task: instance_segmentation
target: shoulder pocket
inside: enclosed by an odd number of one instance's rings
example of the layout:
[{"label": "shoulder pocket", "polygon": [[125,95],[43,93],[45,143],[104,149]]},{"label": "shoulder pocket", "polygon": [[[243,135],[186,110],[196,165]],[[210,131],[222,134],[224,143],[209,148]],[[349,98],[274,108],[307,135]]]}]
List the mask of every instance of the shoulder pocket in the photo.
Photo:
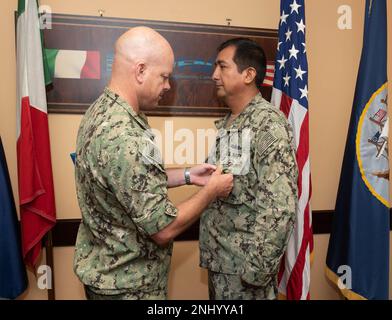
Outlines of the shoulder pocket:
[{"label": "shoulder pocket", "polygon": [[276,136],[269,132],[264,132],[260,137],[257,143],[256,149],[256,153],[257,153],[259,157],[264,157],[264,156],[267,152],[267,151],[272,145],[278,141],[278,139]]},{"label": "shoulder pocket", "polygon": [[162,172],[165,172],[163,165],[161,154],[161,153],[157,145],[150,139],[146,138],[147,139],[144,139],[140,149],[139,152],[141,156],[141,161],[146,165],[152,165]]}]

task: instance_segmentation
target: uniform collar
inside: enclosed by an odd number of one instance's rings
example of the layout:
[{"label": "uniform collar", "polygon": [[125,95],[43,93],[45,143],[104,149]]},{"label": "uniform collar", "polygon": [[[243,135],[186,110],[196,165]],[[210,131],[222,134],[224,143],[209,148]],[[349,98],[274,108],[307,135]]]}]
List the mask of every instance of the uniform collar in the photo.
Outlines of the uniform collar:
[{"label": "uniform collar", "polygon": [[[243,126],[244,121],[248,118],[249,115],[251,115],[255,108],[263,99],[261,93],[257,93],[253,98],[240,114],[234,120],[230,125],[229,128],[226,128],[227,130],[232,129],[241,129]],[[218,130],[225,129],[226,124],[229,118],[230,118],[231,112],[228,114],[223,118],[215,121],[215,125]]]},{"label": "uniform collar", "polygon": [[144,113],[140,112],[139,114],[135,112],[133,108],[122,98],[116,93],[111,90],[110,88],[106,87],[105,86],[104,92],[108,97],[120,106],[138,123],[143,129],[148,130],[150,129],[147,118]]}]

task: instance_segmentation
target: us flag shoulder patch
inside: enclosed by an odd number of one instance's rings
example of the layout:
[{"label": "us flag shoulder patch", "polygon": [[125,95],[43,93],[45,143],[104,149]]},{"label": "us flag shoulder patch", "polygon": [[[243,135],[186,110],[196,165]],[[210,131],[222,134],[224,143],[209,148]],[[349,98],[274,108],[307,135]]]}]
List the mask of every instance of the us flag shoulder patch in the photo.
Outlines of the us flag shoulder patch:
[{"label": "us flag shoulder patch", "polygon": [[265,153],[268,148],[278,140],[278,138],[273,135],[273,134],[269,132],[265,132],[261,137],[259,141],[258,152],[262,155]]}]

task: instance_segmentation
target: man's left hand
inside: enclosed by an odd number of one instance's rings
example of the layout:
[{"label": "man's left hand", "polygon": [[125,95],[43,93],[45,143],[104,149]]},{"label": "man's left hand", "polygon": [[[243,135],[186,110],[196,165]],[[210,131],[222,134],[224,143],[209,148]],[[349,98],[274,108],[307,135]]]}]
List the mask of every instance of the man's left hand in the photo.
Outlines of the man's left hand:
[{"label": "man's left hand", "polygon": [[203,186],[207,184],[209,180],[212,173],[216,170],[216,166],[211,164],[205,163],[200,165],[195,166],[190,169],[190,176],[192,184],[199,186]]}]

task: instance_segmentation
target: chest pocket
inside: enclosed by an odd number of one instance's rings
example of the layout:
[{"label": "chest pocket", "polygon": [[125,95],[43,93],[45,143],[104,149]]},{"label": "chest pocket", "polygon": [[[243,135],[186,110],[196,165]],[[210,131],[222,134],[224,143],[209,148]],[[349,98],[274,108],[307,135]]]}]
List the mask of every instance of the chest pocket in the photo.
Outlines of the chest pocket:
[{"label": "chest pocket", "polygon": [[245,175],[240,175],[234,176],[233,184],[233,188],[231,192],[227,198],[218,198],[222,202],[231,205],[244,205],[248,207],[253,210],[256,208],[256,200],[254,192],[255,184],[256,186],[255,176],[253,172],[252,167],[249,173]]},{"label": "chest pocket", "polygon": [[214,154],[210,155],[209,159],[214,158],[216,164],[222,167],[224,173],[231,173],[236,176],[240,176],[247,175],[250,169],[251,161],[251,145],[252,135],[250,130],[246,128],[241,130],[220,130],[216,144],[213,150]]}]

